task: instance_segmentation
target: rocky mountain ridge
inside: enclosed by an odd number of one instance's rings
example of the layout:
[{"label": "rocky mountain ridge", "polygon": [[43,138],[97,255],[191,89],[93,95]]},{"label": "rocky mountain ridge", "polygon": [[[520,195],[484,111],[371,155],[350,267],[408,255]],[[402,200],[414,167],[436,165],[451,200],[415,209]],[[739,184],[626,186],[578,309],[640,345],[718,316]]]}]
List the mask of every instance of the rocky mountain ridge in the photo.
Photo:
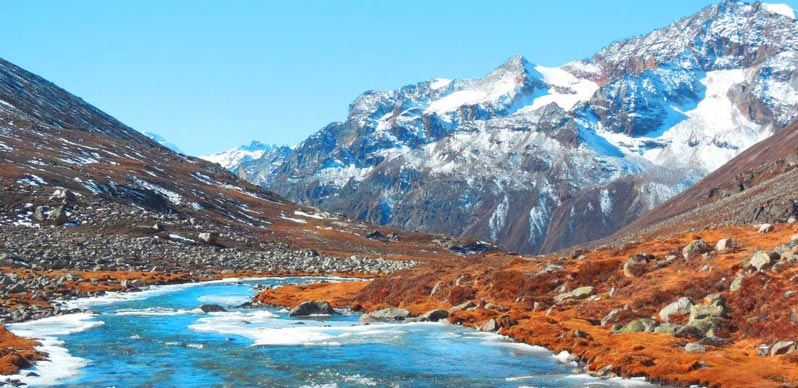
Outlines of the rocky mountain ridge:
[{"label": "rocky mountain ridge", "polygon": [[461,235],[495,241],[507,249],[525,252],[545,252],[604,237],[685,189],[750,146],[770,136],[795,119],[798,105],[798,25],[786,6],[726,0],[649,34],[613,43],[588,60],[572,62],[556,68],[535,65],[518,55],[481,79],[471,80],[435,79],[387,91],[366,91],[351,104],[346,121],[329,124],[287,153],[243,162],[232,168],[241,176],[298,202],[393,227]]}]

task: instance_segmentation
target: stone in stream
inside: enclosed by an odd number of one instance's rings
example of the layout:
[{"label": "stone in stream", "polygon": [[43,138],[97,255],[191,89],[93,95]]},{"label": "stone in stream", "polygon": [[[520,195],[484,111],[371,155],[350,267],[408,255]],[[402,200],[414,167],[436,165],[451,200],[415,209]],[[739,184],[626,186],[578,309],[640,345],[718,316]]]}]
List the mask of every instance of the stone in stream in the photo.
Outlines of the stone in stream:
[{"label": "stone in stream", "polygon": [[388,322],[403,321],[410,316],[410,312],[407,310],[399,308],[386,308],[369,313],[364,315],[360,317],[360,323],[381,322]]},{"label": "stone in stream", "polygon": [[432,310],[425,313],[420,316],[418,320],[422,321],[437,322],[444,319],[447,319],[449,315],[448,311],[439,309],[435,309],[437,310]]},{"label": "stone in stream", "polygon": [[772,232],[774,230],[774,226],[773,225],[768,223],[763,223],[765,224],[761,224],[758,230],[758,232],[763,234],[766,233]]},{"label": "stone in stream", "polygon": [[198,307],[198,308],[205,313],[218,312],[226,312],[227,310],[220,306],[215,304],[204,304]]},{"label": "stone in stream", "polygon": [[496,320],[497,319],[490,319],[484,323],[480,328],[481,331],[486,332],[494,332],[498,330],[499,326]]},{"label": "stone in stream", "polygon": [[305,301],[296,306],[289,311],[289,316],[294,317],[299,316],[322,315],[332,315],[336,313],[332,306],[328,302],[324,301]]}]

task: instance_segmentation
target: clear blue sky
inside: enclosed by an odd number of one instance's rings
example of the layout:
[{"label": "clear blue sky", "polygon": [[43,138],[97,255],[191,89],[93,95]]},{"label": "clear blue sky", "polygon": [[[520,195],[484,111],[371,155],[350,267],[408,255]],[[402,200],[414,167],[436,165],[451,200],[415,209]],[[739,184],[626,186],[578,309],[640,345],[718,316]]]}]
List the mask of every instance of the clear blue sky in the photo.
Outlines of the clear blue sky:
[{"label": "clear blue sky", "polygon": [[531,62],[551,66],[587,57],[614,40],[641,34],[693,13],[715,1],[703,0],[632,1],[628,0],[490,1],[444,0],[428,1],[346,0],[312,1],[217,1],[185,0],[87,1],[2,0],[0,4],[0,57],[45,77],[138,130],[158,132],[190,154],[199,155],[220,151],[257,139],[270,143],[294,145],[329,122],[345,119],[349,103],[363,91],[389,89],[433,78],[470,78],[482,76],[516,53],[524,54]]}]

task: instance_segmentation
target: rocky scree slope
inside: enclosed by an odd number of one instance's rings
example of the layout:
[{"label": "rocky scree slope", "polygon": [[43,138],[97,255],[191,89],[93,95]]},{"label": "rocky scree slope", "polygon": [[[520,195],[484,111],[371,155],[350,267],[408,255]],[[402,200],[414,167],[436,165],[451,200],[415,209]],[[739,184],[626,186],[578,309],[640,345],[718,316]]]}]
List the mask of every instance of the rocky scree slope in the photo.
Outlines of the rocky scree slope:
[{"label": "rocky scree slope", "polygon": [[607,236],[697,181],[753,144],[780,130],[797,116],[798,25],[789,7],[758,3],[724,1],[649,34],[613,43],[591,58],[554,68],[534,65],[521,56],[513,58],[483,78],[472,80],[435,79],[389,91],[367,91],[351,104],[346,121],[331,123],[279,158],[271,154],[230,167],[241,176],[300,203],[407,230],[426,230],[491,240],[508,249],[523,252],[546,252]]},{"label": "rocky scree slope", "polygon": [[[418,233],[399,233],[312,208],[298,206],[258,186],[243,181],[218,165],[175,153],[131,129],[55,85],[4,60],[0,64],[0,260],[3,266],[33,270],[59,269],[89,271],[154,271],[210,273],[227,270],[258,272],[343,272],[382,273],[404,268],[430,256],[455,257],[470,252],[468,246],[483,250],[496,248],[470,245],[471,241]],[[16,282],[2,282],[4,287],[14,288]]]}]

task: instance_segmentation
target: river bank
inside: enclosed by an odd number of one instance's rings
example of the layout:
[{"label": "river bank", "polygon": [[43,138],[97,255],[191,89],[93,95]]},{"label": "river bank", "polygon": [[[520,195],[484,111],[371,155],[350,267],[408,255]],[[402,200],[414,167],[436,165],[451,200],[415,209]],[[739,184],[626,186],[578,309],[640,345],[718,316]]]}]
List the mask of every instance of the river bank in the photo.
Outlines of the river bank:
[{"label": "river bank", "polygon": [[[798,383],[798,355],[793,341],[798,337],[794,308],[798,294],[798,260],[793,258],[797,226],[783,223],[764,233],[751,226],[725,227],[672,237],[639,241],[620,247],[607,247],[555,257],[490,257],[463,264],[433,264],[402,271],[372,282],[337,285],[288,286],[261,292],[254,300],[293,307],[300,300],[317,300],[326,295],[331,304],[369,311],[398,306],[416,315],[435,309],[448,309],[450,322],[503,334],[517,341],[573,354],[589,373],[598,376],[646,377],[652,382],[682,386],[759,387],[780,387]],[[730,237],[735,242],[724,248],[715,243]],[[697,246],[704,247],[700,253],[691,250]],[[767,256],[767,262],[756,261]]]},{"label": "river bank", "polygon": [[236,281],[240,279],[266,279],[293,276],[329,276],[339,278],[375,278],[374,274],[356,273],[339,273],[323,274],[302,272],[290,273],[260,273],[248,271],[216,271],[207,276],[197,276],[190,273],[174,273],[127,271],[103,271],[97,272],[75,271],[37,271],[26,269],[0,268],[0,291],[9,295],[0,308],[0,375],[15,375],[50,357],[46,350],[54,348],[37,340],[21,337],[7,330],[6,325],[78,314],[87,312],[86,307],[77,301],[87,301],[121,294],[138,293],[166,285],[181,286],[223,281]]},{"label": "river bank", "polygon": [[[555,387],[640,385],[633,381],[601,382],[573,372],[569,360],[559,360],[544,349],[510,342],[492,333],[480,333],[455,326],[430,323],[357,325],[359,316],[342,309],[332,316],[290,317],[286,309],[261,306],[257,308],[235,307],[255,295],[258,284],[278,289],[288,284],[326,281],[330,284],[343,284],[344,278],[267,278],[258,280],[242,279],[162,286],[140,293],[109,293],[104,296],[73,301],[72,306],[96,309],[100,314],[75,314],[12,325],[15,331],[37,333],[58,357],[39,366],[35,371],[42,376],[25,378],[30,385],[54,384],[58,386],[140,386],[154,383],[172,386],[211,386],[223,383],[239,386],[327,386],[350,387],[373,386],[479,386],[514,387],[539,384]],[[226,311],[204,313],[197,308],[198,303],[219,303]]]}]

